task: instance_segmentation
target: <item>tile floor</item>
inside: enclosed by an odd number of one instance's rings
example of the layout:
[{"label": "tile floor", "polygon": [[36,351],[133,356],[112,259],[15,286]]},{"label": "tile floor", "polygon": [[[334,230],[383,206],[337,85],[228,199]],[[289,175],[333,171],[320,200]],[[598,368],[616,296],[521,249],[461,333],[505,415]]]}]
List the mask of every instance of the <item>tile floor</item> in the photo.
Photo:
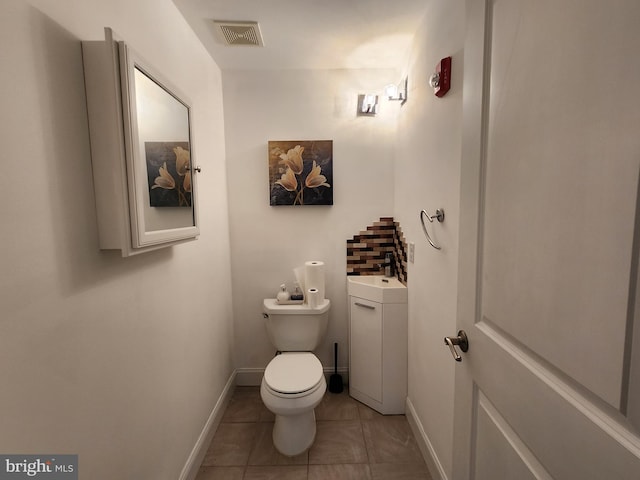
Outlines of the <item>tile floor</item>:
[{"label": "tile floor", "polygon": [[307,452],[295,457],[286,457],[276,451],[271,439],[274,417],[264,406],[260,398],[259,387],[236,387],[233,396],[206,454],[196,480],[420,480],[432,480],[404,415],[384,416],[351,398],[346,390],[340,394],[327,393],[316,410],[317,430],[315,442]]}]

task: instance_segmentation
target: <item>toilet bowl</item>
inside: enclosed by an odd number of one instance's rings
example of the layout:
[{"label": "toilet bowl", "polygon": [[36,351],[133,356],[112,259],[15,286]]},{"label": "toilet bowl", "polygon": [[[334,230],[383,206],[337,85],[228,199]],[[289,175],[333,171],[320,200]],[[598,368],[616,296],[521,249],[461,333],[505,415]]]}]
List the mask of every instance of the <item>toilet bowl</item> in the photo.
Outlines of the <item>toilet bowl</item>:
[{"label": "toilet bowl", "polygon": [[261,384],[261,397],[266,408],[275,414],[275,420],[272,437],[275,448],[281,453],[288,456],[296,456],[307,450],[314,442],[316,433],[315,408],[322,400],[327,387],[321,362],[312,352],[317,346],[326,332],[330,302],[326,299],[319,305],[313,308],[308,305],[280,305],[273,299],[265,299],[263,303],[265,324],[270,339],[279,352],[267,365]]},{"label": "toilet bowl", "polygon": [[272,436],[274,445],[279,452],[288,456],[299,455],[308,449],[314,442],[316,433],[315,408],[321,401],[326,391],[326,382],[321,363],[315,355],[309,352],[290,352],[277,355],[266,367],[261,386],[261,397],[266,407],[276,415]]}]

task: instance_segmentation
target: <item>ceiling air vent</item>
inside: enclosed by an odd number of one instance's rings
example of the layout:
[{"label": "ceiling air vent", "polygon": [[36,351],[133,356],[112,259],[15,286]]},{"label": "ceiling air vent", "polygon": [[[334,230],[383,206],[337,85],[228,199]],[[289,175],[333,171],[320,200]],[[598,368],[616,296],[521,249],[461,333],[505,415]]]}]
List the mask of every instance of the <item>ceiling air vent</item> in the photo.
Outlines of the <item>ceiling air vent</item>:
[{"label": "ceiling air vent", "polygon": [[260,46],[264,46],[258,23],[256,22],[238,22],[220,21],[214,20],[214,24],[218,33],[220,39],[224,44],[229,45]]}]

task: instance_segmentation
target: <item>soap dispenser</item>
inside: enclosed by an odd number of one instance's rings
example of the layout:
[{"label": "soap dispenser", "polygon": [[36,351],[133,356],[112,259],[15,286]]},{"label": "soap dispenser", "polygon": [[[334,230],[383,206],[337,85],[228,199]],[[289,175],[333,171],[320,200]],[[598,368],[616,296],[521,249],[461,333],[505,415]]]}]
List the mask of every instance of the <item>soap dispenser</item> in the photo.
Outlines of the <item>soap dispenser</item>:
[{"label": "soap dispenser", "polygon": [[290,299],[292,301],[297,301],[301,302],[305,299],[304,298],[303,294],[299,286],[296,282],[294,292],[291,294]]},{"label": "soap dispenser", "polygon": [[391,253],[387,253],[385,257],[385,277],[391,277],[395,276],[394,266],[393,261],[393,257]]},{"label": "soap dispenser", "polygon": [[290,295],[286,288],[286,287],[285,283],[280,286],[280,290],[277,295],[276,299],[278,303],[285,303],[289,301],[290,299]]}]

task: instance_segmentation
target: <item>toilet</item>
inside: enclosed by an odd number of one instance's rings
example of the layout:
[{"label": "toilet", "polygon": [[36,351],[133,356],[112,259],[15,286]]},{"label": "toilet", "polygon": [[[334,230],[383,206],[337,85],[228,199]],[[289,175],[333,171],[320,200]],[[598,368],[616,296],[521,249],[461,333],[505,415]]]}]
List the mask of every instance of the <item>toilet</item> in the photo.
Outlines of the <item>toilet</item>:
[{"label": "toilet", "polygon": [[275,414],[275,422],[272,435],[274,445],[279,452],[288,456],[294,456],[303,453],[313,444],[316,433],[315,407],[319,404],[323,397],[327,387],[321,362],[312,352],[324,337],[327,328],[330,305],[328,298],[312,309],[308,304],[294,305],[282,305],[277,303],[276,299],[264,299],[263,312],[267,333],[271,342],[278,352],[266,367],[261,385],[261,397],[266,407]]}]

